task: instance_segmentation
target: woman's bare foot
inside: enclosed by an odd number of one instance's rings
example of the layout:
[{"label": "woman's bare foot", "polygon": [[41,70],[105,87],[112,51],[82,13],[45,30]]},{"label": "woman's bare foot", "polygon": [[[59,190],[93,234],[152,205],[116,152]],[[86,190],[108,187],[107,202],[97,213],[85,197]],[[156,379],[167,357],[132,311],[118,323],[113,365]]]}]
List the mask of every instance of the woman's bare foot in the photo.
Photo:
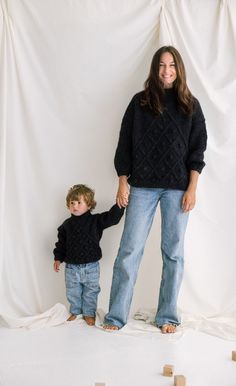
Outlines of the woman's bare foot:
[{"label": "woman's bare foot", "polygon": [[77,316],[72,314],[71,314],[69,318],[68,317],[67,321],[74,321],[75,320]]},{"label": "woman's bare foot", "polygon": [[170,333],[175,333],[176,331],[176,325],[172,324],[164,324],[164,325],[160,327],[161,331],[163,334]]},{"label": "woman's bare foot", "polygon": [[87,316],[83,316],[83,318],[89,326],[94,326],[95,324],[95,317]]},{"label": "woman's bare foot", "polygon": [[104,330],[111,331],[115,331],[119,330],[119,327],[114,325],[104,324],[103,327]]}]

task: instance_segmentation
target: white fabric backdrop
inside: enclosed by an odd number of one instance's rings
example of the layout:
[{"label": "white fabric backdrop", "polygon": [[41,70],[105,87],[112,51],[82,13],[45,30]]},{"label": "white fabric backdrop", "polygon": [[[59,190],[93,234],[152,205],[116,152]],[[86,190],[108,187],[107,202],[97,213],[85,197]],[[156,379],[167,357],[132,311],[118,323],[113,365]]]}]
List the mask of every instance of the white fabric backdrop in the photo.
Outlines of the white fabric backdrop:
[{"label": "white fabric backdrop", "polygon": [[[152,56],[161,45],[172,44],[181,52],[186,66],[189,86],[201,103],[206,118],[209,137],[205,168],[199,182],[197,206],[191,215],[186,238],[186,253],[185,274],[179,301],[180,310],[192,320],[220,320],[224,317],[236,324],[235,257],[235,223],[236,213],[234,201],[236,194],[235,174],[236,170],[235,154],[236,136],[235,128],[236,86],[236,28],[232,21],[236,19],[236,2],[212,0],[136,0],[131,1],[87,0],[83,1],[69,0],[1,0],[0,54],[0,123],[0,208],[1,212],[0,233],[1,316],[12,319],[42,313],[59,302],[66,305],[63,271],[57,274],[52,271],[52,252],[56,238],[56,229],[68,215],[64,202],[67,189],[75,183],[85,183],[96,189],[97,211],[107,210],[115,200],[117,180],[113,165],[113,159],[123,113],[132,95],[141,89],[148,73]],[[158,212],[147,245],[135,290],[132,309],[156,307],[161,270],[160,243],[160,221]],[[123,221],[117,226],[106,230],[102,239],[103,257],[101,261],[101,292],[99,302],[101,308],[107,310],[113,265],[123,226]]]}]

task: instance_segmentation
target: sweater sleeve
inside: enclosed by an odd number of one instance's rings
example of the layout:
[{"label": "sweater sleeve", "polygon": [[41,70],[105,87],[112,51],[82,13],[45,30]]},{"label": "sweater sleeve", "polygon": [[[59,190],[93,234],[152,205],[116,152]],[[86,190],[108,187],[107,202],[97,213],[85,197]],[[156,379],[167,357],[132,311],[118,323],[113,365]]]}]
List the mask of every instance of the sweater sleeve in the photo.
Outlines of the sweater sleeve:
[{"label": "sweater sleeve", "polygon": [[55,245],[55,247],[53,251],[54,255],[54,260],[58,260],[62,263],[65,259],[66,255],[66,233],[65,229],[62,224],[58,229],[58,239]]},{"label": "sweater sleeve", "polygon": [[132,134],[134,114],[134,99],[133,97],[127,108],[122,120],[119,138],[114,160],[115,168],[117,172],[118,176],[124,175],[129,176],[132,170]]},{"label": "sweater sleeve", "polygon": [[102,213],[98,215],[99,217],[99,223],[102,229],[104,229],[114,225],[118,224],[124,213],[124,208],[119,208],[117,204],[116,204],[112,206],[110,210]]},{"label": "sweater sleeve", "polygon": [[188,155],[187,164],[188,170],[195,170],[200,173],[205,165],[204,158],[204,151],[206,150],[207,140],[207,134],[206,130],[205,119],[199,102],[195,99],[195,106],[193,115],[192,120],[192,124],[190,136],[189,141],[189,151]]}]

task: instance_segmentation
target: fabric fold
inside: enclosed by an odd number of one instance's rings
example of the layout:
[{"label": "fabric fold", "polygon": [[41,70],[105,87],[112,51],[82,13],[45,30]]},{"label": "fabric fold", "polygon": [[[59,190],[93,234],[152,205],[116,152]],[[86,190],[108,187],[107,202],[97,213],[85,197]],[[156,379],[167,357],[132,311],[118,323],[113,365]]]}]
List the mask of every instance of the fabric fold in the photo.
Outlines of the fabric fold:
[{"label": "fabric fold", "polygon": [[5,326],[11,328],[39,329],[47,327],[50,327],[65,323],[69,315],[69,314],[65,306],[60,303],[56,303],[53,307],[42,313],[32,316],[28,316],[15,318],[11,316],[7,315],[1,315],[1,318]]}]

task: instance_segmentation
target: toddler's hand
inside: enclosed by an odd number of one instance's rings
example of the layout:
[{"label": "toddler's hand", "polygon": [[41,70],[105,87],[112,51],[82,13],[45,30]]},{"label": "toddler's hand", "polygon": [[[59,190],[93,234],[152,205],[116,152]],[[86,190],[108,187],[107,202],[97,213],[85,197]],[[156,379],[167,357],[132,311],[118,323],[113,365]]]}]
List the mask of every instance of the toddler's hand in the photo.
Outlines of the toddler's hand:
[{"label": "toddler's hand", "polygon": [[57,272],[59,272],[60,268],[60,266],[61,262],[57,260],[55,260],[54,263],[53,268],[54,266],[54,271]]}]

